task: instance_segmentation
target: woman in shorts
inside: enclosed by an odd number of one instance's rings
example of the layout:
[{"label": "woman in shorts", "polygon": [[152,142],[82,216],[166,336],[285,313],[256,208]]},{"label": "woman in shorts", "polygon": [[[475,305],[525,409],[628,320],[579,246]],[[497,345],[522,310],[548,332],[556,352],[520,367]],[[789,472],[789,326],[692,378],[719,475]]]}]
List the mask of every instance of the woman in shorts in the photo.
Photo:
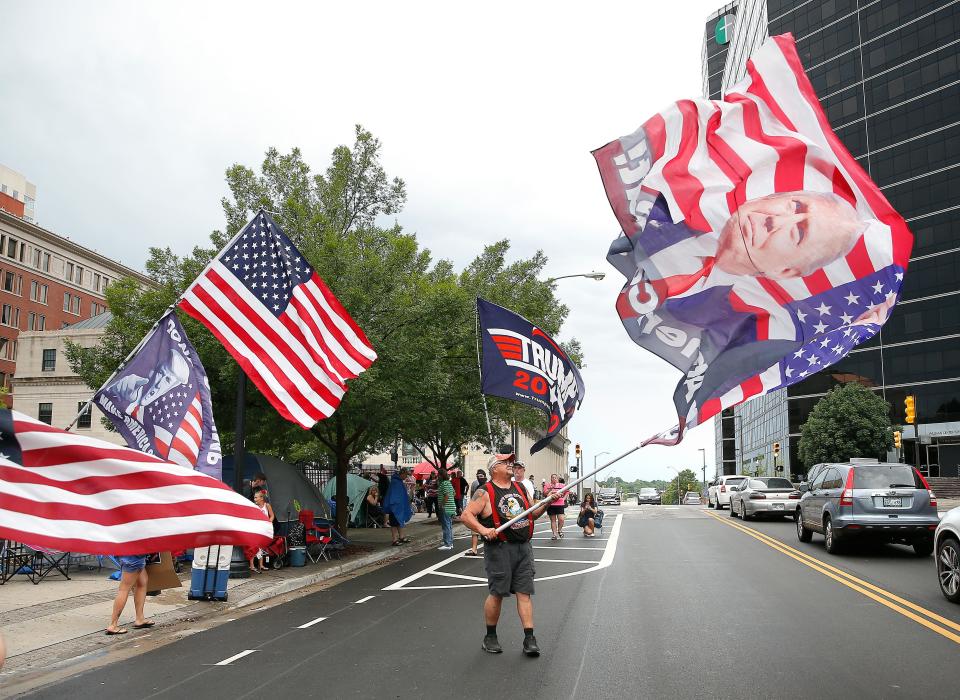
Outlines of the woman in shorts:
[{"label": "woman in shorts", "polygon": [[[559,496],[548,505],[547,512],[550,519],[552,534],[552,540],[556,540],[563,537],[564,517],[566,502],[566,495],[564,494]],[[559,493],[564,486],[559,481],[557,474],[551,474],[549,483],[544,486],[544,495],[545,499],[553,493]]]},{"label": "woman in shorts", "polygon": [[146,555],[128,555],[118,557],[121,575],[118,591],[114,601],[111,622],[105,631],[105,635],[116,635],[125,634],[129,631],[119,626],[119,618],[127,602],[131,589],[134,593],[135,620],[133,629],[142,629],[152,627],[155,623],[146,619],[144,615],[144,607],[147,590],[148,578],[146,567]]}]

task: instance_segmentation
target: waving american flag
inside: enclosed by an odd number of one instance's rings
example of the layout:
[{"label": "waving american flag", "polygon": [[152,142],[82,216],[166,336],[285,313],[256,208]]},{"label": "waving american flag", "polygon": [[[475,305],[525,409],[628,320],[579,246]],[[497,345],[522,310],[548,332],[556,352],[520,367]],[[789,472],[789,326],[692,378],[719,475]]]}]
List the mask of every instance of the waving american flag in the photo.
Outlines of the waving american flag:
[{"label": "waving american flag", "polygon": [[258,507],[216,479],[193,469],[166,462],[152,455],[61,430],[10,410],[0,410],[0,538],[65,551],[114,555],[174,550],[218,544],[265,546],[273,539],[272,526]]},{"label": "waving american flag", "polygon": [[272,218],[262,209],[186,290],[179,306],[206,326],[217,337],[280,414],[307,429],[336,410],[346,390],[346,380],[356,377],[373,363],[377,356],[362,330]]},{"label": "waving american flag", "polygon": [[852,348],[876,334],[897,301],[913,241],[905,223],[833,133],[799,61],[791,35],[769,38],[747,64],[748,75],[719,101],[685,100],[670,105],[633,133],[594,151],[606,193],[623,232],[610,247],[607,260],[628,278],[617,300],[617,309],[630,338],[684,372],[674,396],[680,425],[647,441],[668,444],[680,442],[684,432],[726,408],[793,383],[843,358]]}]

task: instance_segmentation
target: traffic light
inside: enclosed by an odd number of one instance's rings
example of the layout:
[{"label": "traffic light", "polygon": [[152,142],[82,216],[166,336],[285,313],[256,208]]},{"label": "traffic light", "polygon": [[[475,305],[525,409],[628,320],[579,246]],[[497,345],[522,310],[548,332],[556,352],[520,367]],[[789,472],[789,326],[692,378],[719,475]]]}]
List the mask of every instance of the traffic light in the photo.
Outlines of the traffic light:
[{"label": "traffic light", "polygon": [[575,446],[575,455],[578,460],[580,459],[581,455],[581,447],[579,443],[578,442]]},{"label": "traffic light", "polygon": [[893,436],[894,444],[895,448],[899,450],[902,446],[902,432],[898,430],[893,432]]},{"label": "traffic light", "polygon": [[909,395],[904,399],[905,413],[905,422],[909,424],[914,424],[916,419],[915,398],[913,395]]},{"label": "traffic light", "polygon": [[778,442],[774,442],[773,445],[773,454],[774,460],[778,459],[780,455],[780,443]]}]

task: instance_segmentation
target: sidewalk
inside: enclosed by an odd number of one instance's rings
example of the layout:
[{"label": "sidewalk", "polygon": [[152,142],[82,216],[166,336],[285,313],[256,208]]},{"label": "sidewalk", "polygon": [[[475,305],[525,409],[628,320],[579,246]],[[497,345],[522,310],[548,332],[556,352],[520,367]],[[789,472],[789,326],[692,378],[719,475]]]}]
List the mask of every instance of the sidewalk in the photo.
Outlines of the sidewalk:
[{"label": "sidewalk", "polygon": [[[202,620],[228,611],[246,607],[373,565],[401,559],[439,544],[441,535],[436,519],[417,513],[404,531],[413,541],[401,547],[392,547],[390,529],[350,529],[351,552],[340,560],[322,561],[302,567],[288,567],[243,579],[229,579],[227,602],[187,601],[191,571],[188,563],[180,575],[182,587],[163,591],[160,595],[146,598],[146,616],[158,624],[151,630],[143,632],[132,631],[133,605],[131,598],[120,621],[131,631],[126,635],[108,638],[103,631],[109,621],[111,606],[117,590],[117,583],[108,579],[112,569],[78,570],[71,565],[70,580],[51,576],[35,586],[24,576],[16,577],[0,587],[0,628],[6,640],[8,657],[0,676],[0,686],[9,687],[45,670],[73,662],[86,655],[104,653],[120,645],[143,638],[147,634],[157,637],[178,623]],[[466,532],[464,527],[455,523],[455,535]]]}]

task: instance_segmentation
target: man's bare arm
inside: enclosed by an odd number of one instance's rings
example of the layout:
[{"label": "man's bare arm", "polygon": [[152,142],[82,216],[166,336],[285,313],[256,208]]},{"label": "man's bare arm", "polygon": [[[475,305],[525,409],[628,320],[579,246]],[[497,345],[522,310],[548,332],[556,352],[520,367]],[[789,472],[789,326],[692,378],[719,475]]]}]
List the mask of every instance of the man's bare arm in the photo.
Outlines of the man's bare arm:
[{"label": "man's bare arm", "polygon": [[479,522],[478,517],[482,515],[489,500],[488,495],[485,489],[478,489],[474,494],[464,510],[461,512],[461,522],[465,524],[468,528],[487,539],[494,539],[497,537],[495,528],[487,528]]}]

